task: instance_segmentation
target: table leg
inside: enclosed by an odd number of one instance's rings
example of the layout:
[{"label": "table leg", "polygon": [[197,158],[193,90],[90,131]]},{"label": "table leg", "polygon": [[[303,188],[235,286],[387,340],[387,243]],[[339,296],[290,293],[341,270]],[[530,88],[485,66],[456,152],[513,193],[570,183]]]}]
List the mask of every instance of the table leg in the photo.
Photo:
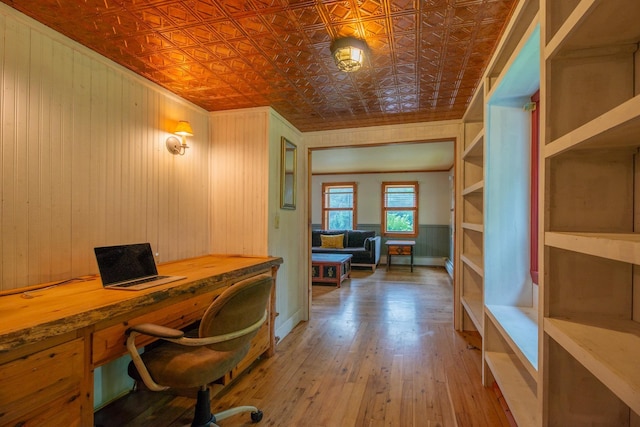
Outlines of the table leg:
[{"label": "table leg", "polygon": [[411,256],[411,272],[413,272],[414,259],[414,255],[413,246],[410,246],[411,252],[410,250]]}]

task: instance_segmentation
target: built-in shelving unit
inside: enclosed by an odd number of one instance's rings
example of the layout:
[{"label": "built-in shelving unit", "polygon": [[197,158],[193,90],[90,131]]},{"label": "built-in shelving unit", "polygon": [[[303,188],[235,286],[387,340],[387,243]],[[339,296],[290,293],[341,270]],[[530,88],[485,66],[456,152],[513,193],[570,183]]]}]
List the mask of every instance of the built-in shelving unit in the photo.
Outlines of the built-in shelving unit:
[{"label": "built-in shelving unit", "polygon": [[531,403],[536,401],[536,385],[523,369],[516,356],[506,351],[484,351],[484,357],[485,363],[494,375],[496,381],[499,385],[512,414],[518,414],[517,420],[518,426],[535,426],[539,424],[536,408],[531,408]]},{"label": "built-in shelving unit", "polygon": [[543,278],[543,347],[542,426],[579,425],[640,426],[640,213],[640,164],[637,157],[640,144],[640,25],[640,2],[619,0],[574,0],[565,2],[543,0],[543,80],[541,100],[545,105],[541,129],[544,195],[544,260],[541,270]]},{"label": "built-in shelving unit", "polygon": [[538,287],[532,283],[529,265],[529,239],[530,213],[529,202],[531,113],[523,109],[540,86],[540,38],[538,1],[524,0],[518,3],[490,62],[481,85],[477,91],[463,120],[464,143],[459,150],[462,184],[460,200],[461,218],[456,231],[461,234],[459,297],[460,317],[457,329],[477,329],[483,337],[483,382],[487,386],[497,383],[518,426],[538,426],[540,422],[538,388],[540,383],[538,362],[540,329],[539,324]]},{"label": "built-in shelving unit", "polygon": [[455,253],[457,245],[455,244],[456,234],[455,228],[456,218],[455,212],[456,194],[455,183],[456,185],[455,166],[449,170],[449,174],[450,207],[449,238],[450,245],[449,250],[449,255],[445,262],[445,267],[451,278],[455,281],[454,261],[455,257]]},{"label": "built-in shelving unit", "polygon": [[[477,328],[483,337],[483,380],[487,387],[496,381],[518,426],[640,426],[640,189],[640,25],[640,2],[625,0],[519,1],[464,120],[464,145],[458,150],[463,182],[459,191],[462,216],[455,228],[461,235],[459,290],[457,299],[461,313],[458,329]],[[525,147],[528,117],[522,106],[539,86],[540,91],[539,260],[539,288],[530,279],[528,254],[529,189],[522,173],[530,163]]]},{"label": "built-in shelving unit", "polygon": [[485,187],[485,255],[484,269],[485,289],[484,380],[487,387],[493,380],[497,382],[514,417],[519,426],[537,426],[539,422],[538,409],[538,357],[539,345],[538,287],[533,283],[530,271],[530,252],[531,124],[531,112],[524,107],[531,103],[531,98],[540,87],[540,34],[538,16],[534,14],[516,46],[487,96]]},{"label": "built-in shelving unit", "polygon": [[459,151],[460,158],[462,187],[461,214],[460,232],[462,242],[460,259],[459,292],[457,328],[465,330],[477,330],[482,336],[483,330],[482,324],[483,316],[483,267],[484,199],[484,86],[482,85],[477,91],[463,119],[464,125],[464,139]]}]

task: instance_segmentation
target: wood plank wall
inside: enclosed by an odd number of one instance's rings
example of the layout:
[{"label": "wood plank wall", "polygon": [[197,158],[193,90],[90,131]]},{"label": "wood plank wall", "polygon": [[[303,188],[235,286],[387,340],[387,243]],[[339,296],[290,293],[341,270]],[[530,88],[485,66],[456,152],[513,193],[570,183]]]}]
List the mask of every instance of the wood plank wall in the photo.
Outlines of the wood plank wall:
[{"label": "wood plank wall", "polygon": [[[93,254],[93,246],[143,241],[150,241],[161,262],[200,255],[208,252],[209,142],[208,116],[206,112],[180,99],[68,39],[2,5],[0,11],[0,85],[0,120],[2,124],[0,135],[0,291],[97,272]],[[184,156],[173,156],[165,148],[165,141],[178,120],[190,120],[195,134],[188,142],[191,147]]]},{"label": "wood plank wall", "polygon": [[269,116],[269,108],[250,109],[211,113],[211,132],[214,143],[211,153],[211,182],[216,184],[212,186],[211,201],[225,201],[211,204],[211,247],[215,253],[225,253],[247,255],[268,255],[268,241],[269,155],[269,140],[268,136]]}]

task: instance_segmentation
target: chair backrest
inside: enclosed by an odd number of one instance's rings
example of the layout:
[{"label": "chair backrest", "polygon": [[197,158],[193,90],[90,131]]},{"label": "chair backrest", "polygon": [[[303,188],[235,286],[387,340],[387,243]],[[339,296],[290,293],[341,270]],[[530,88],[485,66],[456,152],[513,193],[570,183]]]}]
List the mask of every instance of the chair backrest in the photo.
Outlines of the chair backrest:
[{"label": "chair backrest", "polygon": [[[232,285],[213,301],[204,314],[199,327],[199,337],[206,337],[222,335],[238,331],[248,327],[259,321],[263,316],[269,302],[273,280],[272,276],[268,274],[262,274],[238,282]],[[257,334],[258,330],[252,333],[227,341],[209,345],[209,347],[217,351],[231,351],[249,344],[250,340]]]}]

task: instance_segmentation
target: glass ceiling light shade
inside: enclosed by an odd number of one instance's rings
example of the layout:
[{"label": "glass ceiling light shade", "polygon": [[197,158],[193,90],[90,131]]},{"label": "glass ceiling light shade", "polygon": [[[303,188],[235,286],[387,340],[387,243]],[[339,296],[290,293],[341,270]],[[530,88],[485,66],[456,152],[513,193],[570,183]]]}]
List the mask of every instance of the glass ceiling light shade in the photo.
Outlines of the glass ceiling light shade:
[{"label": "glass ceiling light shade", "polygon": [[330,47],[331,52],[337,66],[341,71],[348,72],[353,72],[358,70],[363,66],[365,57],[365,51],[368,49],[365,41],[351,37],[346,37],[334,40]]}]

